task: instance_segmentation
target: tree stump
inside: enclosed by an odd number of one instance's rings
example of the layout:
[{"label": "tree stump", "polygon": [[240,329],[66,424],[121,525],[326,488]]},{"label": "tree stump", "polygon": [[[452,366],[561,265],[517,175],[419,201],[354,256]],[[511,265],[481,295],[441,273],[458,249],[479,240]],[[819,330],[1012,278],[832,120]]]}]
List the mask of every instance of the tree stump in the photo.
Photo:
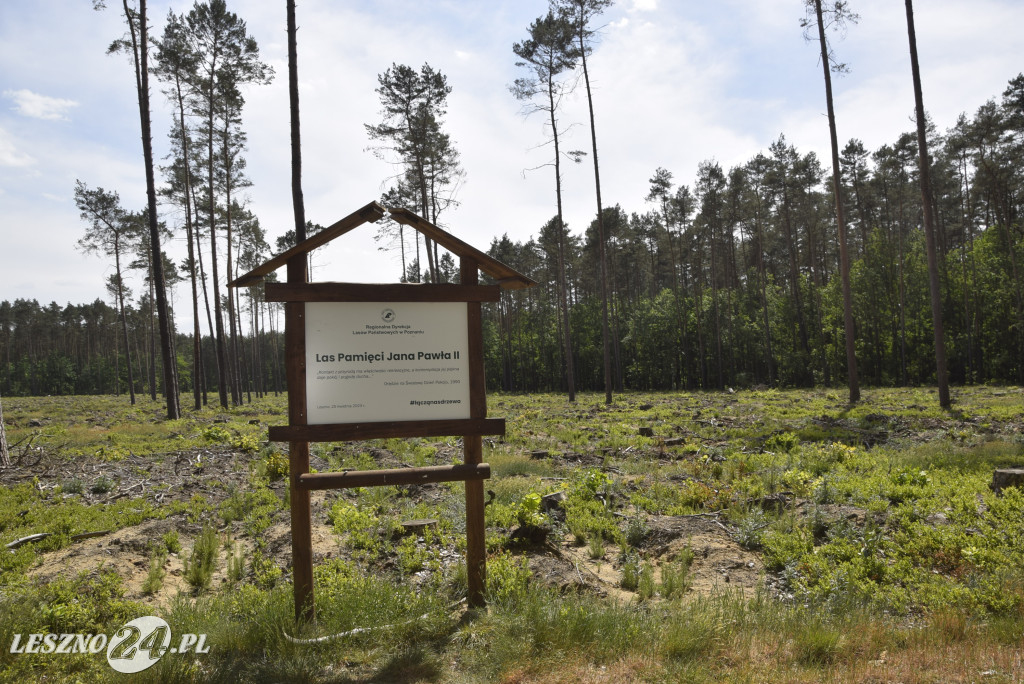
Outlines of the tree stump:
[{"label": "tree stump", "polygon": [[567,499],[567,495],[565,491],[558,491],[542,496],[541,501],[541,508],[546,513],[550,513],[554,511],[562,509],[562,503]]},{"label": "tree stump", "polygon": [[638,435],[646,437],[654,437],[654,432],[653,428],[649,427],[639,427],[638,430]]},{"label": "tree stump", "polygon": [[1004,488],[1013,486],[1024,489],[1024,467],[1000,469],[994,471],[992,481],[989,486],[995,493],[999,494]]},{"label": "tree stump", "polygon": [[401,524],[406,534],[413,533],[420,535],[427,529],[436,527],[439,522],[435,519],[417,519],[404,521]]}]

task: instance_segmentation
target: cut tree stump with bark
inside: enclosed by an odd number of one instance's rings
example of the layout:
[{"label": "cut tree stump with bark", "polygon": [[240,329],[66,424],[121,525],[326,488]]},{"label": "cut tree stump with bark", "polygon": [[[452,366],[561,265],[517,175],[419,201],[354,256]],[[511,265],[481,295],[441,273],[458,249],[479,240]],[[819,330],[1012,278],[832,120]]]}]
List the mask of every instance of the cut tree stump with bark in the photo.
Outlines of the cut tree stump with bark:
[{"label": "cut tree stump with bark", "polygon": [[421,535],[428,529],[436,528],[439,520],[433,519],[417,519],[413,520],[408,520],[401,523],[405,533],[411,533]]},{"label": "cut tree stump with bark", "polygon": [[998,494],[1005,488],[1014,486],[1019,488],[1024,489],[1024,467],[1000,469],[994,471],[992,481],[989,486],[992,490]]}]

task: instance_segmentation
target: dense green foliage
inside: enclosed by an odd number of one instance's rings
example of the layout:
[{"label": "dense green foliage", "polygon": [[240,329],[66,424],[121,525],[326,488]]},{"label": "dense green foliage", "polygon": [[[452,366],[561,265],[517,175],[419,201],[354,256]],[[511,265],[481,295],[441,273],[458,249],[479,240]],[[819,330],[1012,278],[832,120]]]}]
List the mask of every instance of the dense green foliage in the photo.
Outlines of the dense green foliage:
[{"label": "dense green foliage", "polygon": [[[713,161],[700,163],[693,186],[671,187],[672,174],[660,168],[651,180],[651,211],[630,214],[618,206],[605,209],[616,382],[620,388],[653,389],[844,384],[846,372],[837,239],[830,182],[815,153],[800,153],[781,136],[767,151],[728,171]],[[990,101],[943,133],[931,129],[932,176],[950,378],[955,382],[1024,381],[1024,292],[1020,260],[1024,251],[1022,141],[1024,134],[1024,77],[1013,78],[1000,101]],[[874,386],[934,383],[934,356],[915,138],[909,133],[871,153],[856,139],[841,151],[844,200],[847,209],[857,354],[861,380]],[[493,241],[489,253],[542,283],[537,289],[505,293],[488,317],[488,379],[491,386],[516,391],[563,390],[562,327],[556,312],[557,236],[546,226],[537,237],[518,244],[505,237]],[[581,389],[602,388],[599,266],[596,221],[569,243],[568,265],[574,364]]]},{"label": "dense green foliage", "polygon": [[[59,306],[55,301],[44,307],[35,300],[18,299],[13,302],[0,301],[0,394],[7,396],[110,394],[127,392],[128,376],[127,363],[117,310],[98,299],[91,304]],[[246,370],[250,375],[245,386],[251,391],[282,391],[284,382],[282,334],[263,328],[254,341],[251,335],[243,339],[241,345]],[[125,306],[132,352],[133,376],[137,392],[148,389],[153,381],[161,384],[160,359],[151,343],[155,334],[151,300],[144,297],[139,307]],[[190,392],[194,384],[191,337],[179,333],[176,337],[180,391]],[[216,388],[216,356],[213,339],[207,336],[202,339],[202,354],[206,388]],[[272,323],[273,316],[262,319]]]}]

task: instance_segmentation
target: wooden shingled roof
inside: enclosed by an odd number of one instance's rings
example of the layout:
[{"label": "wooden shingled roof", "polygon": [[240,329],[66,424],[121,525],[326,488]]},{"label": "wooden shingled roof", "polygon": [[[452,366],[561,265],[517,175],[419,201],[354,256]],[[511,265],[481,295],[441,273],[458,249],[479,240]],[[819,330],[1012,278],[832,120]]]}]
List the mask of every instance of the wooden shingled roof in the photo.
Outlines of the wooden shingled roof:
[{"label": "wooden shingled roof", "polygon": [[494,279],[500,287],[510,289],[520,289],[535,286],[535,281],[475,248],[416,214],[406,209],[387,209],[376,202],[372,202],[229,283],[229,287],[241,287],[254,285],[271,273],[284,266],[293,257],[303,255],[368,222],[376,222],[388,214],[397,222],[411,227],[459,257],[471,258],[477,263],[479,270]]}]

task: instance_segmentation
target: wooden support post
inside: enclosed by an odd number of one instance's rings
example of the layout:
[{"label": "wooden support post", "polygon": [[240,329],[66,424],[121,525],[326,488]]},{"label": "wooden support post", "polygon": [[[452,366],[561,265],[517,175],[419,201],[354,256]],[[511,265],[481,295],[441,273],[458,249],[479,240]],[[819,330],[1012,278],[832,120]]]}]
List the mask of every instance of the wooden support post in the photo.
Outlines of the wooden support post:
[{"label": "wooden support post", "polygon": [[[468,597],[469,606],[483,607],[486,582],[484,491],[483,481],[479,479],[465,481],[467,550],[466,554]],[[481,302],[467,302],[469,387],[470,393],[470,417],[476,419],[486,418],[485,376],[483,351]],[[467,465],[481,464],[483,455],[482,437],[478,435],[463,435],[464,461]],[[474,259],[464,256],[460,260],[460,279],[463,286],[476,286],[479,281],[478,263]]]},{"label": "wooden support post", "polygon": [[290,447],[290,502],[292,529],[293,583],[296,622],[313,621],[315,617],[315,609],[313,595],[313,573],[311,527],[310,489],[301,486],[299,478],[309,471],[309,442],[291,442]]},{"label": "wooden support post", "polygon": [[[313,594],[313,582],[310,492],[299,485],[300,477],[309,472],[309,441],[302,440],[289,442],[290,458],[289,463],[293,569],[293,587],[296,622],[315,620],[315,608]],[[301,302],[290,302],[285,304],[286,338],[286,369],[288,381],[289,425],[307,425],[305,361],[305,304]],[[306,254],[299,254],[289,260],[287,266],[288,282],[299,284],[307,282]]]},{"label": "wooden support post", "polygon": [[[486,577],[484,489],[483,479],[473,479],[465,481],[467,551],[466,555],[467,571],[468,599],[470,606],[477,607],[483,606]],[[479,463],[482,458],[482,438],[478,436],[468,436],[463,439],[466,464]]]}]

